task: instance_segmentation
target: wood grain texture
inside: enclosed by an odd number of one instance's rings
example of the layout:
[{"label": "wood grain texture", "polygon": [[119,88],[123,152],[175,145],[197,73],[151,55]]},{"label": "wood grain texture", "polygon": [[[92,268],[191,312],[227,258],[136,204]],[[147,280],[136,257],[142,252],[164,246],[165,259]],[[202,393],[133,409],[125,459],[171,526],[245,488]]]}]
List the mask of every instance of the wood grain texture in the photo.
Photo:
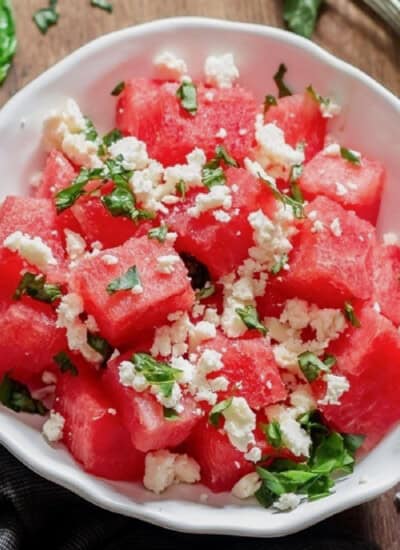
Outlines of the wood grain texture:
[{"label": "wood grain texture", "polygon": [[[46,5],[46,0],[14,0],[18,29],[19,47],[12,70],[6,83],[0,90],[0,106],[18,90],[39,74],[69,53],[90,40],[105,33],[152,19],[180,15],[196,15],[282,26],[281,0],[114,0],[114,13],[110,15],[98,9],[91,8],[88,0],[59,0],[61,17],[58,25],[45,36],[41,35],[32,22],[31,17],[35,10]],[[327,0],[313,38],[321,46],[363,70],[382,83],[396,94],[400,96],[400,56],[399,39],[389,27],[382,22],[358,0],[354,2],[347,0]],[[352,534],[362,536],[377,543],[382,550],[400,550],[400,518],[393,504],[394,490],[370,503],[341,514],[325,523],[326,529],[345,528]]]}]

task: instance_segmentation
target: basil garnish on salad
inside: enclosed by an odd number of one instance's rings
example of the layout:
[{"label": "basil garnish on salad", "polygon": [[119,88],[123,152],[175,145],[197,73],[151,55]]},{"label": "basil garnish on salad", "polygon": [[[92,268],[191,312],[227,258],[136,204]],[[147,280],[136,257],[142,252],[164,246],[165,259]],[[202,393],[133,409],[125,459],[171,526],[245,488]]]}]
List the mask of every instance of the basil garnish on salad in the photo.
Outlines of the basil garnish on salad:
[{"label": "basil garnish on salad", "polygon": [[251,305],[248,305],[243,308],[237,308],[236,311],[237,314],[240,318],[247,328],[252,329],[258,330],[261,334],[265,336],[268,332],[266,327],[259,321],[258,313],[255,307]]},{"label": "basil garnish on salad", "polygon": [[11,378],[7,372],[0,383],[0,402],[8,408],[16,412],[24,412],[32,414],[38,414],[42,416],[46,414],[48,410],[41,401],[33,398],[29,389],[26,385]]},{"label": "basil garnish on salad", "polygon": [[113,294],[119,291],[126,290],[130,290],[137,286],[141,284],[138,272],[136,266],[132,266],[121,276],[115,279],[109,283],[106,289],[109,294]]},{"label": "basil garnish on salad", "polygon": [[233,399],[234,398],[229,398],[219,402],[219,403],[213,406],[209,414],[209,423],[215,427],[217,428],[219,423],[220,418],[223,412],[231,406]]},{"label": "basil garnish on salad", "polygon": [[319,12],[323,0],[284,0],[283,15],[285,21],[289,29],[293,32],[307,38],[310,38],[314,30]]},{"label": "basil garnish on salad", "polygon": [[77,368],[69,356],[66,352],[61,351],[56,355],[52,358],[59,367],[62,373],[64,373],[69,372],[71,375],[76,376],[78,375],[78,370]]},{"label": "basil garnish on salad", "polygon": [[59,285],[46,283],[46,279],[45,275],[26,272],[23,276],[13,296],[15,300],[19,300],[24,294],[36,300],[47,303],[52,303],[63,296]]},{"label": "basil garnish on salad", "polygon": [[178,98],[183,109],[192,115],[196,114],[198,109],[197,96],[197,87],[191,82],[183,81],[177,90],[176,94]]},{"label": "basil garnish on salad", "polygon": [[174,384],[182,376],[182,371],[173,367],[166,363],[155,360],[152,356],[146,353],[135,353],[132,357],[132,362],[135,366],[136,372],[141,373],[149,384],[157,386],[162,395],[167,398],[171,396]]},{"label": "basil garnish on salad", "polygon": [[287,72],[287,68],[285,64],[281,63],[279,67],[273,78],[276,85],[278,89],[278,97],[280,98],[292,95],[292,91],[290,89],[286,84],[284,81],[284,78]]}]

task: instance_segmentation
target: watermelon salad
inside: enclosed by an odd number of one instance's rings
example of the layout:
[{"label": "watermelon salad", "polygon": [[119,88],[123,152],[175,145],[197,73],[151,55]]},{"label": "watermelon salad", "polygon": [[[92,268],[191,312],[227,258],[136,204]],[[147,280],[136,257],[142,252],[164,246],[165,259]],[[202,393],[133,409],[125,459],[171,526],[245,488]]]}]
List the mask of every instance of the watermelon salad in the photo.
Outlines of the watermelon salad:
[{"label": "watermelon salad", "polygon": [[202,80],[191,80],[185,61],[166,51],[154,59],[155,79],[135,77],[117,84],[111,93],[115,106],[115,127],[103,135],[72,98],[50,112],[43,126],[43,144],[47,157],[41,175],[33,177],[31,197],[8,196],[0,207],[0,402],[16,412],[44,415],[43,436],[52,446],[64,446],[89,474],[112,480],[138,481],[158,495],[176,483],[201,483],[213,492],[230,491],[238,500],[255,496],[263,506],[286,512],[302,502],[331,495],[337,478],[352,473],[357,459],[374,447],[400,419],[400,248],[396,234],[386,234],[381,243],[375,230],[385,178],[383,164],[351,148],[355,143],[338,143],[329,132],[329,122],[341,109],[332,99],[323,97],[311,86],[294,94],[286,82],[286,67],[281,65],[262,104],[242,85],[232,54],[207,57]]}]

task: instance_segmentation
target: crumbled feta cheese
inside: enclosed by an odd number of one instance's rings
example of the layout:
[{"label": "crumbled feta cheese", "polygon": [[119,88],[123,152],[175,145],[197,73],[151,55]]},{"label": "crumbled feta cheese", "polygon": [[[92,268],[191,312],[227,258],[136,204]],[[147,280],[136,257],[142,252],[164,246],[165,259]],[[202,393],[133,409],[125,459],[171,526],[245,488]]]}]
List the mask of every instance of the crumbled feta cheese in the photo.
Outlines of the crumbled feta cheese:
[{"label": "crumbled feta cheese", "polygon": [[383,235],[383,241],[385,246],[398,245],[399,243],[399,236],[392,232],[388,232]]},{"label": "crumbled feta cheese", "polygon": [[339,144],[337,143],[331,143],[324,148],[323,153],[325,156],[336,157],[341,155],[341,149]]},{"label": "crumbled feta cheese", "polygon": [[131,293],[135,295],[142,294],[143,292],[143,286],[139,283],[135,285],[134,285],[131,290]]},{"label": "crumbled feta cheese", "polygon": [[198,360],[192,379],[189,384],[189,390],[197,401],[205,401],[212,405],[216,404],[217,397],[212,387],[212,380],[208,380],[207,376],[209,373],[217,371],[223,368],[223,363],[221,360],[222,356],[219,352],[209,349],[205,349],[202,353]]},{"label": "crumbled feta cheese", "polygon": [[258,447],[253,447],[246,453],[245,453],[244,457],[245,459],[250,461],[256,463],[260,461],[262,456],[262,452],[260,448]]},{"label": "crumbled feta cheese", "polygon": [[171,355],[173,345],[180,344],[185,344],[188,337],[189,331],[192,326],[187,313],[177,312],[168,316],[168,320],[173,323],[171,326],[165,325],[158,328],[156,330],[154,341],[150,351],[153,356],[156,357],[160,354],[163,358]]},{"label": "crumbled feta cheese", "polygon": [[230,220],[231,222],[231,215],[226,212],[222,210],[215,210],[213,213],[213,215],[216,220],[217,221],[221,223],[228,223]]},{"label": "crumbled feta cheese", "polygon": [[298,507],[301,501],[301,497],[294,493],[284,493],[273,503],[273,507],[281,511],[290,511]]},{"label": "crumbled feta cheese", "polygon": [[336,217],[331,223],[330,226],[331,232],[332,232],[334,236],[339,237],[342,235],[342,230],[339,218]]},{"label": "crumbled feta cheese", "polygon": [[159,385],[151,385],[151,391],[155,396],[158,402],[162,404],[164,407],[169,408],[176,409],[179,407],[182,396],[182,392],[180,387],[178,383],[175,381],[172,387],[171,393],[167,398],[164,394],[160,389]]},{"label": "crumbled feta cheese", "polygon": [[276,187],[276,179],[266,172],[259,162],[250,159],[246,157],[244,160],[244,165],[246,170],[256,178],[260,178],[260,177],[264,180],[268,181],[273,187]]},{"label": "crumbled feta cheese", "polygon": [[118,257],[111,254],[105,254],[101,256],[101,258],[102,262],[107,265],[114,265],[118,264],[119,260]]},{"label": "crumbled feta cheese", "polygon": [[315,220],[312,225],[311,230],[312,233],[318,233],[323,231],[324,229],[324,223],[319,220]]},{"label": "crumbled feta cheese", "polygon": [[167,51],[163,51],[154,58],[153,63],[157,74],[157,78],[163,80],[180,80],[183,76],[187,74],[187,66],[184,60],[179,58],[172,53]]},{"label": "crumbled feta cheese", "polygon": [[233,486],[232,491],[233,496],[240,499],[246,499],[254,495],[258,490],[261,486],[262,482],[257,472],[252,472],[245,475]]},{"label": "crumbled feta cheese", "polygon": [[211,339],[216,337],[216,329],[215,325],[206,321],[201,321],[191,327],[189,331],[190,345],[190,350],[195,350],[197,346],[203,342]]},{"label": "crumbled feta cheese", "polygon": [[282,435],[282,439],[285,446],[296,456],[309,457],[312,441],[309,435],[301,426],[296,419],[298,412],[296,408],[290,408],[279,405],[267,407],[265,411],[270,421],[274,421],[275,420],[279,422]]},{"label": "crumbled feta cheese", "polygon": [[160,494],[173,484],[182,482],[191,484],[200,481],[200,467],[196,461],[185,454],[181,455],[165,450],[160,450],[147,453],[145,460],[145,472],[143,482],[145,488],[157,494]]},{"label": "crumbled feta cheese", "polygon": [[141,392],[145,391],[150,385],[142,374],[136,372],[135,365],[130,361],[122,361],[119,366],[119,380],[122,385],[128,387],[133,387],[136,391]]},{"label": "crumbled feta cheese", "polygon": [[166,168],[164,174],[165,183],[163,185],[159,185],[154,191],[155,198],[159,200],[168,195],[172,195],[176,194],[179,183],[183,181],[185,184],[187,190],[198,187],[203,187],[202,174],[202,168],[206,161],[206,156],[203,150],[196,147],[193,151],[186,156],[187,164],[179,164]]},{"label": "crumbled feta cheese", "polygon": [[212,187],[208,193],[199,193],[196,197],[195,202],[195,206],[188,209],[189,215],[193,217],[199,217],[201,213],[214,209],[222,207],[222,208],[227,209],[231,208],[232,204],[232,197],[230,188],[224,185],[217,185]]},{"label": "crumbled feta cheese", "polygon": [[224,428],[229,440],[233,446],[242,452],[246,452],[250,444],[254,444],[255,440],[253,431],[255,430],[256,424],[256,415],[250,408],[245,398],[241,397],[233,397],[231,405],[222,412],[225,419]]},{"label": "crumbled feta cheese", "polygon": [[301,385],[296,388],[290,395],[290,402],[292,406],[296,409],[296,416],[304,414],[313,411],[317,409],[317,404],[313,394],[309,386],[307,385]]},{"label": "crumbled feta cheese", "polygon": [[288,323],[290,327],[296,330],[301,330],[307,327],[310,321],[309,311],[309,307],[306,301],[295,298],[286,301],[285,307],[280,317],[280,323]]},{"label": "crumbled feta cheese", "polygon": [[328,100],[320,103],[320,110],[323,118],[332,118],[339,115],[341,112],[341,106],[329,98],[328,99]]},{"label": "crumbled feta cheese", "polygon": [[42,271],[46,271],[49,266],[53,265],[57,265],[57,261],[54,257],[51,248],[39,237],[32,237],[19,231],[10,234],[3,242],[3,246],[14,252],[18,252],[21,257],[31,264],[37,267]]},{"label": "crumbled feta cheese", "polygon": [[175,264],[179,262],[180,262],[180,257],[176,255],[164,255],[157,258],[157,271],[164,274],[172,274],[175,270]]},{"label": "crumbled feta cheese", "polygon": [[304,163],[304,152],[298,149],[294,149],[290,145],[286,143],[284,133],[276,124],[272,123],[264,124],[264,118],[262,114],[257,114],[255,128],[256,129],[255,136],[258,146],[255,152],[255,158],[263,167],[267,167],[270,173],[276,177],[287,177],[293,165]]},{"label": "crumbled feta cheese", "polygon": [[80,319],[80,315],[84,312],[84,308],[82,299],[77,293],[70,293],[63,296],[57,310],[57,319],[56,324],[57,328],[66,328],[68,346],[71,351],[79,351],[87,361],[95,363],[102,361],[102,356],[93,349],[87,342],[87,337],[88,329],[85,323]]},{"label": "crumbled feta cheese", "polygon": [[321,309],[313,305],[310,309],[310,325],[316,332],[316,339],[320,342],[328,342],[337,338],[346,328],[346,320],[341,310],[330,308],[323,308]]},{"label": "crumbled feta cheese", "polygon": [[208,309],[207,307],[204,313],[204,321],[214,324],[215,328],[219,326],[221,321],[220,317],[216,309],[214,308],[209,307]]},{"label": "crumbled feta cheese", "polygon": [[50,413],[50,417],[47,419],[42,428],[42,432],[46,439],[50,442],[57,442],[61,440],[63,436],[63,431],[65,423],[65,418],[60,414],[52,410]]},{"label": "crumbled feta cheese", "polygon": [[124,169],[129,170],[143,170],[149,163],[149,158],[147,152],[147,147],[145,143],[132,136],[131,136],[120,139],[111,145],[108,150],[112,158],[116,158],[122,155],[122,161],[121,163]]},{"label": "crumbled feta cheese", "polygon": [[86,242],[81,235],[68,229],[64,230],[66,241],[66,248],[68,256],[71,261],[75,261],[81,259],[85,253],[86,249]]},{"label": "crumbled feta cheese", "polygon": [[348,191],[347,187],[343,184],[339,182],[336,182],[336,194],[339,196],[343,196],[347,194],[348,192]]},{"label": "crumbled feta cheese", "polygon": [[324,398],[318,402],[321,405],[340,405],[340,399],[344,393],[350,389],[350,384],[347,378],[343,376],[339,376],[327,373],[322,377],[327,384],[326,394]]},{"label": "crumbled feta cheese", "polygon": [[204,314],[206,307],[204,304],[196,303],[195,303],[192,309],[192,316],[195,318],[197,318],[204,315]]},{"label": "crumbled feta cheese", "polygon": [[232,53],[228,53],[224,55],[216,56],[213,55],[206,58],[204,69],[206,83],[219,88],[228,88],[232,87],[233,82],[239,78],[239,71],[236,66],[234,61],[234,57]]},{"label": "crumbled feta cheese", "polygon": [[216,132],[215,137],[222,139],[225,139],[227,136],[228,135],[226,129],[222,127]]},{"label": "crumbled feta cheese", "polygon": [[99,328],[97,324],[96,320],[93,315],[88,315],[87,320],[86,318],[85,324],[88,330],[89,331],[93,333],[99,332]]}]

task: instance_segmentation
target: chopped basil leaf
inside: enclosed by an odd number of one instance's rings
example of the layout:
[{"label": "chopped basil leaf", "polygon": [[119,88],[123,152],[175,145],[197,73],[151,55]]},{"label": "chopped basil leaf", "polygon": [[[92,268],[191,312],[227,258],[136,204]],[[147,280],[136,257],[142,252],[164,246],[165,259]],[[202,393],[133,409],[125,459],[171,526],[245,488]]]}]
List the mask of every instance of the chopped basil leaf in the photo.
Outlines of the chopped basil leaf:
[{"label": "chopped basil leaf", "polygon": [[52,303],[63,295],[59,286],[55,284],[50,284],[46,283],[46,277],[42,274],[36,274],[28,272],[23,275],[23,276],[14,294],[14,299],[18,300],[25,294],[36,300],[48,303]]},{"label": "chopped basil leaf", "polygon": [[281,258],[276,262],[275,262],[271,268],[270,273],[273,275],[277,275],[284,267],[287,264],[288,260],[288,256],[285,254],[281,256]]},{"label": "chopped basil leaf", "polygon": [[110,131],[110,132],[103,136],[102,140],[104,145],[107,147],[111,146],[114,143],[118,141],[123,138],[123,136],[119,129],[114,129]]},{"label": "chopped basil leaf", "polygon": [[226,177],[224,172],[222,168],[218,166],[219,167],[210,167],[208,162],[202,169],[202,181],[205,186],[210,189],[214,186],[219,185],[224,185],[226,182]]},{"label": "chopped basil leaf", "polygon": [[235,310],[238,315],[244,324],[250,329],[255,329],[265,336],[267,333],[267,329],[259,320],[257,311],[255,307],[251,305],[249,305],[242,308],[238,308]]},{"label": "chopped basil leaf", "polygon": [[187,187],[185,182],[182,178],[176,185],[176,192],[184,199],[186,195],[187,189]]},{"label": "chopped basil leaf", "polygon": [[197,101],[197,90],[195,85],[191,82],[182,82],[182,83],[177,90],[176,94],[180,101],[182,108],[194,116],[196,113],[198,108]]},{"label": "chopped basil leaf", "polygon": [[173,387],[176,381],[181,377],[182,373],[180,369],[173,368],[169,364],[155,360],[152,356],[146,353],[135,353],[132,357],[132,361],[135,366],[135,370],[143,375],[148,383],[158,386],[164,397],[170,397],[172,393]]},{"label": "chopped basil leaf", "polygon": [[128,269],[126,273],[121,276],[115,279],[110,283],[108,285],[106,289],[109,294],[113,294],[118,291],[125,290],[130,290],[136,286],[141,284],[140,281],[136,266],[133,266]]},{"label": "chopped basil leaf", "polygon": [[17,412],[24,412],[34,414],[45,415],[48,410],[40,400],[34,399],[31,395],[29,388],[25,385],[11,378],[7,372],[0,383],[0,402],[5,406]]},{"label": "chopped basil leaf", "polygon": [[148,238],[151,239],[155,239],[159,241],[161,243],[165,242],[167,236],[168,230],[168,229],[167,225],[163,224],[159,225],[161,226],[149,230],[148,234]]},{"label": "chopped basil leaf", "polygon": [[286,65],[282,64],[281,63],[277,71],[273,78],[276,85],[278,89],[279,95],[278,93],[279,98],[280,98],[293,95],[291,91],[285,83],[284,80],[285,75],[287,71],[287,69]]},{"label": "chopped basil leaf", "polygon": [[0,3],[0,85],[2,85],[6,78],[12,63],[13,58],[16,52],[17,47],[17,43],[15,22],[12,9],[9,0],[2,0]]},{"label": "chopped basil leaf", "polygon": [[291,31],[304,37],[310,38],[314,30],[322,0],[284,0],[284,6],[283,17],[288,26]]},{"label": "chopped basil leaf", "polygon": [[336,362],[336,358],[332,355],[327,355],[324,361],[320,360],[313,352],[306,351],[298,356],[298,363],[301,370],[308,381],[311,382],[317,379],[321,371],[325,372],[329,372],[331,368]]},{"label": "chopped basil leaf", "polygon": [[125,88],[125,83],[126,82],[122,81],[115,86],[111,92],[111,95],[115,96],[119,96]]},{"label": "chopped basil leaf", "polygon": [[274,421],[263,427],[263,430],[266,436],[269,443],[275,448],[280,448],[282,445],[282,435],[280,425],[277,421]]},{"label": "chopped basil leaf", "polygon": [[49,28],[57,23],[59,18],[59,14],[57,13],[56,8],[57,2],[54,0],[49,1],[49,7],[40,9],[35,12],[33,16],[33,20],[38,28],[42,34],[46,34]]},{"label": "chopped basil leaf", "polygon": [[351,150],[344,147],[340,147],[340,153],[342,158],[355,165],[360,166],[361,164],[360,155]]},{"label": "chopped basil leaf", "polygon": [[353,454],[362,446],[365,440],[365,436],[363,435],[351,434],[342,434],[344,441],[345,446],[348,451]]},{"label": "chopped basil leaf", "polygon": [[78,199],[81,196],[85,193],[85,186],[90,180],[102,179],[102,174],[103,172],[101,168],[91,169],[83,168],[77,177],[75,178],[70,186],[63,189],[55,195],[55,202],[57,213],[59,213],[72,206]]},{"label": "chopped basil leaf", "polygon": [[309,85],[306,89],[306,90],[310,95],[313,100],[320,105],[325,105],[323,106],[329,107],[331,100],[330,98],[325,98],[316,92],[312,85]]},{"label": "chopped basil leaf", "polygon": [[200,301],[209,297],[213,295],[214,294],[216,290],[215,285],[211,284],[212,283],[208,283],[202,288],[197,290],[196,293],[196,299]]},{"label": "chopped basil leaf", "polygon": [[261,174],[258,174],[259,179],[270,188],[275,198],[283,203],[283,204],[291,207],[293,211],[293,214],[297,219],[301,219],[305,217],[304,208],[304,204],[297,200],[279,191],[279,189],[270,181],[262,177]]},{"label": "chopped basil leaf", "polygon": [[269,94],[265,96],[264,103],[264,114],[266,114],[270,108],[271,106],[275,106],[278,105],[277,98],[276,100],[275,96]]},{"label": "chopped basil leaf", "polygon": [[299,185],[297,182],[291,182],[290,185],[291,195],[294,200],[298,203],[302,204],[304,203],[304,199],[303,194]]},{"label": "chopped basil leaf", "polygon": [[112,13],[113,9],[112,3],[106,0],[91,0],[91,6],[100,8],[101,9],[108,12],[108,13]]},{"label": "chopped basil leaf", "polygon": [[84,134],[85,132],[85,136],[86,140],[94,142],[98,139],[98,133],[92,121],[87,117],[85,117],[86,128]]},{"label": "chopped basil leaf", "polygon": [[58,354],[53,357],[53,359],[55,362],[59,367],[62,373],[70,372],[73,376],[79,375],[78,374],[78,370],[66,352],[59,352]]},{"label": "chopped basil leaf", "polygon": [[222,145],[218,145],[215,150],[215,155],[216,153],[215,159],[221,161],[225,162],[228,165],[234,167],[238,167],[238,163],[237,162],[226,150]]},{"label": "chopped basil leaf", "polygon": [[209,423],[215,427],[217,428],[219,423],[220,418],[222,414],[225,410],[231,406],[233,398],[229,398],[219,402],[219,403],[213,406],[209,414]]},{"label": "chopped basil leaf", "polygon": [[91,348],[100,354],[103,358],[103,363],[106,363],[113,353],[114,349],[108,342],[108,341],[99,335],[88,332],[87,338],[87,342]]},{"label": "chopped basil leaf", "polygon": [[132,177],[133,171],[125,169],[122,164],[123,158],[120,154],[117,158],[113,159],[109,159],[105,161],[105,167],[103,170],[103,178],[111,180],[118,186],[122,186],[128,189],[129,185],[130,178]]},{"label": "chopped basil leaf", "polygon": [[177,420],[179,418],[179,414],[177,413],[175,409],[166,407],[164,405],[163,410],[163,415],[166,420],[173,421]]},{"label": "chopped basil leaf", "polygon": [[135,199],[133,194],[130,190],[123,187],[116,187],[112,192],[102,197],[101,200],[104,205],[111,214],[111,215],[115,217],[122,216],[127,217],[132,219],[135,215],[136,210],[135,205]]},{"label": "chopped basil leaf", "polygon": [[318,411],[310,411],[300,416],[297,420],[302,427],[309,433],[313,435],[317,433],[324,434],[328,433],[328,429],[323,423],[321,415]]},{"label": "chopped basil leaf", "polygon": [[352,325],[353,326],[357,328],[361,328],[361,324],[355,313],[354,309],[352,305],[349,301],[346,301],[344,305],[344,314],[345,316]]}]

